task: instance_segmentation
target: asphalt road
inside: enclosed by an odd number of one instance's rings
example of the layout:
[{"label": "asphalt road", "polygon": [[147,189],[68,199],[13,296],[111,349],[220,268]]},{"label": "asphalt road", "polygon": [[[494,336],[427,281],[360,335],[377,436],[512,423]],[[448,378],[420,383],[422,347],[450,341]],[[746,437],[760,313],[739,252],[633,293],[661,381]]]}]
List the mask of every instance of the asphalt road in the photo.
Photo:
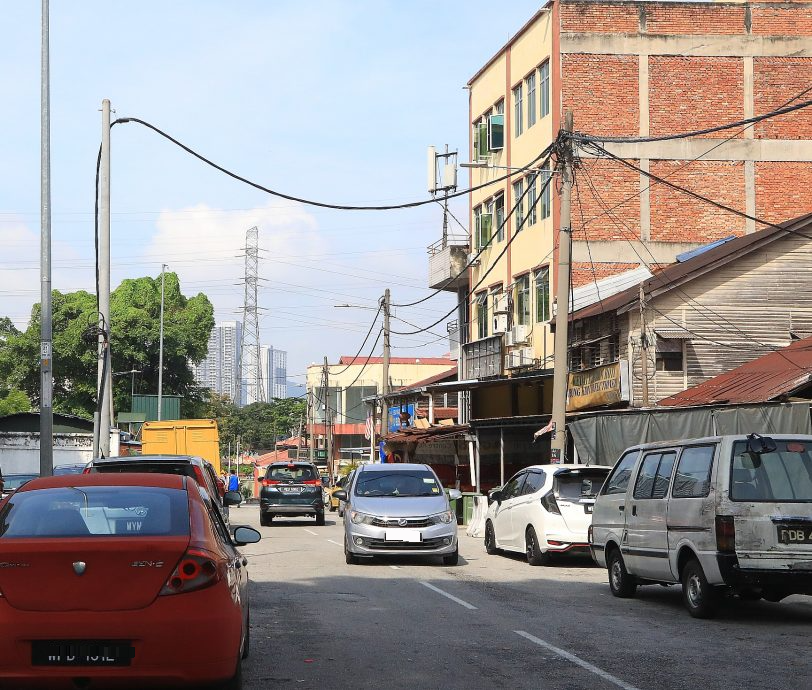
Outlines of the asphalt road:
[{"label": "asphalt road", "polygon": [[520,557],[486,555],[481,540],[461,535],[459,566],[447,567],[434,560],[377,560],[353,566],[344,564],[342,521],[330,513],[326,526],[316,527],[314,519],[274,520],[273,527],[258,527],[258,507],[246,506],[232,510],[233,524],[250,524],[261,530],[264,540],[242,550],[249,558],[251,585],[251,655],[244,663],[245,689],[276,688],[504,688],[661,690],[675,688],[727,689],[734,688],[784,689],[812,687],[812,597],[792,597],[779,603],[728,601],[712,621],[693,620],[683,608],[678,587],[641,587],[635,600],[619,600],[610,595],[606,574],[586,560],[568,559],[550,567],[531,567]]}]

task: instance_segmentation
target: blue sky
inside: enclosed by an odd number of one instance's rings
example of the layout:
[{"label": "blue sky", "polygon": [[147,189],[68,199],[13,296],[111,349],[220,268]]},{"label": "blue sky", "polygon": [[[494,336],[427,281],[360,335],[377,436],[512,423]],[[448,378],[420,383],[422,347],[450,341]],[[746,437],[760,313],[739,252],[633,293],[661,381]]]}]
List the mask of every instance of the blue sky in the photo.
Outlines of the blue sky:
[{"label": "blue sky", "polygon": [[[143,1],[51,0],[51,46],[53,285],[59,290],[93,289],[93,198],[95,161],[100,139],[102,98],[110,98],[117,117],[132,116],[147,120],[224,166],[269,187],[298,196],[345,204],[395,203],[425,198],[425,146],[450,144],[467,158],[468,80],[543,3],[518,0],[498,4],[477,0],[325,1]],[[369,326],[372,310],[333,308],[342,302],[373,306],[388,284],[397,303],[426,295],[427,245],[440,237],[442,213],[438,205],[413,210],[382,212],[341,212],[290,204],[247,187],[207,167],[144,128],[133,124],[115,126],[112,135],[112,254],[114,287],[124,278],[159,274],[162,261],[179,274],[185,294],[208,293],[219,320],[239,318],[245,230],[255,224],[261,229],[261,341],[289,352],[289,374],[300,381],[308,363],[355,353]],[[32,304],[39,299],[39,242],[40,2],[6,0],[0,29],[0,125],[4,134],[0,159],[0,312],[24,326]],[[392,336],[393,355],[443,355],[447,344],[426,336]],[[452,297],[443,294],[415,308],[398,310],[397,317],[428,325],[453,307]],[[464,199],[451,208],[466,222]],[[411,330],[401,321],[392,328]]]}]

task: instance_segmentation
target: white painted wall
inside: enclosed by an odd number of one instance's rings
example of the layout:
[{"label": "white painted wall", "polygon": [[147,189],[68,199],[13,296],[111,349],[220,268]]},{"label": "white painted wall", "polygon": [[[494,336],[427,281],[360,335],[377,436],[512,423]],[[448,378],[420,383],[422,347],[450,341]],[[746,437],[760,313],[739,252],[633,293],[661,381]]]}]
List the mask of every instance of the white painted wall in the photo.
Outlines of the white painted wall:
[{"label": "white painted wall", "polygon": [[[40,469],[39,434],[30,432],[0,432],[0,469],[4,475],[15,473],[27,473],[38,474]],[[53,465],[88,463],[92,458],[92,433],[54,433],[53,438]],[[119,431],[111,431],[111,456],[117,456],[119,452]]]}]

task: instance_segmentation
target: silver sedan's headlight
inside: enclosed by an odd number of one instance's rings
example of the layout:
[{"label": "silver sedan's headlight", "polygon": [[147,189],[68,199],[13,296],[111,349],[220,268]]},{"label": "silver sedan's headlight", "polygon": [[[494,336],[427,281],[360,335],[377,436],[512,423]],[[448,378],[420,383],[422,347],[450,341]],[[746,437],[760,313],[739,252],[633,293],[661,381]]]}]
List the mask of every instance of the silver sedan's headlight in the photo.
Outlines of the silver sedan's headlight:
[{"label": "silver sedan's headlight", "polygon": [[430,521],[431,520],[433,524],[450,524],[455,519],[455,515],[450,511],[446,511],[428,517]]},{"label": "silver sedan's headlight", "polygon": [[351,513],[351,521],[355,524],[373,524],[374,516],[370,515],[357,511],[352,510]]}]

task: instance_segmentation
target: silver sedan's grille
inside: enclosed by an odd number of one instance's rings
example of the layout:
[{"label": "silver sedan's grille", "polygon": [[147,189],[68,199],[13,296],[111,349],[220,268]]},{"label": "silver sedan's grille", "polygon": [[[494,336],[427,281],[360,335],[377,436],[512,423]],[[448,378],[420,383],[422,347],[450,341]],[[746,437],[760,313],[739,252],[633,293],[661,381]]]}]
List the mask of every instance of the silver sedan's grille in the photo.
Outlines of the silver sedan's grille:
[{"label": "silver sedan's grille", "polygon": [[418,528],[427,527],[433,525],[434,521],[426,517],[408,518],[394,518],[384,519],[376,517],[372,522],[373,526],[388,528]]}]

